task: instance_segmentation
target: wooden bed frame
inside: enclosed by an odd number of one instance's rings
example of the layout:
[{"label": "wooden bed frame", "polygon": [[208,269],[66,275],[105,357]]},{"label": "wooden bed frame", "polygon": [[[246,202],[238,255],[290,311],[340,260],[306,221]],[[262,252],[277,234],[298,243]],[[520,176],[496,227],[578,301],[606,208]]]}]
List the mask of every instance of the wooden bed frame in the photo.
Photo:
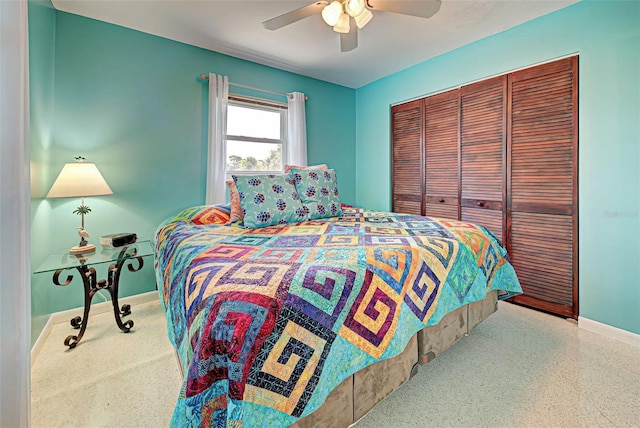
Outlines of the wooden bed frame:
[{"label": "wooden bed frame", "polygon": [[348,378],[329,394],[324,404],[314,412],[294,423],[291,428],[310,428],[329,427],[333,428],[348,427],[356,422],[388,395],[416,374],[420,364],[427,364],[472,330],[481,322],[497,310],[497,290],[488,293],[484,300],[465,305],[448,314],[436,325],[425,328],[412,337],[404,351],[396,357],[376,363],[361,370]]}]

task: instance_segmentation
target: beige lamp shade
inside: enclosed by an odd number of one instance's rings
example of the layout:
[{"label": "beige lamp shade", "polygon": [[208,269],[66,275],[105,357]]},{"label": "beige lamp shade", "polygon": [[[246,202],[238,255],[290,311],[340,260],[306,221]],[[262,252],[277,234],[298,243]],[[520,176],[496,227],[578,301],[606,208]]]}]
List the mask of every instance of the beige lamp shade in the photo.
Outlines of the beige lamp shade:
[{"label": "beige lamp shade", "polygon": [[354,17],[356,24],[359,29],[361,29],[371,20],[373,16],[372,12],[365,8],[366,9],[363,9],[361,13]]},{"label": "beige lamp shade", "polygon": [[333,30],[336,32],[341,33],[349,33],[350,29],[350,24],[349,22],[350,18],[348,14],[346,13],[342,13],[336,25],[333,26]]},{"label": "beige lamp shade", "polygon": [[343,11],[343,7],[341,1],[335,0],[323,8],[321,15],[323,19],[327,25],[332,26],[337,24],[341,15]]},{"label": "beige lamp shade", "polygon": [[361,14],[365,9],[365,0],[347,0],[345,5],[346,11],[350,16],[355,17]]},{"label": "beige lamp shade", "polygon": [[81,197],[109,195],[114,194],[94,163],[88,162],[76,162],[65,164],[46,197],[51,198]]}]

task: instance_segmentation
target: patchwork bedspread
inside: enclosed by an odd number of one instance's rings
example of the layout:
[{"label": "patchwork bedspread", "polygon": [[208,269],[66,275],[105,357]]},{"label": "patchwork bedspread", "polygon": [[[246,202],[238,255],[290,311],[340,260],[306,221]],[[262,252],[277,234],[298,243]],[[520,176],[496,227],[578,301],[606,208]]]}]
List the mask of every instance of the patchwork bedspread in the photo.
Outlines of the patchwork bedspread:
[{"label": "patchwork bedspread", "polygon": [[160,225],[156,237],[156,273],[170,339],[178,352],[184,371],[184,380],[173,415],[172,426],[257,427],[287,426],[321,406],[329,393],[347,377],[374,362],[400,354],[414,333],[426,326],[437,324],[443,316],[461,306],[484,298],[488,290],[522,291],[505,250],[489,230],[477,225],[441,219],[347,208],[340,218],[248,230],[236,224],[228,225],[228,206],[201,206],[187,209]]}]

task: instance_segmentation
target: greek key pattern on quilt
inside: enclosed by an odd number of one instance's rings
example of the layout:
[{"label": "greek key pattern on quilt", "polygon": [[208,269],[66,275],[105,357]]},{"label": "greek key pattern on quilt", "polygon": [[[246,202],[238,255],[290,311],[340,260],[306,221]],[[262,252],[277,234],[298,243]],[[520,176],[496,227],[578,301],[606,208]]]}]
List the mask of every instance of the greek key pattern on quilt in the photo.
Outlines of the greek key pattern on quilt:
[{"label": "greek key pattern on quilt", "polygon": [[[447,295],[448,311],[468,302],[468,295],[479,292],[472,287],[482,287],[482,296],[500,269],[509,265],[499,244],[476,225],[439,219],[345,208],[343,217],[247,230],[237,225],[226,225],[230,213],[223,207],[200,207],[182,212],[158,231],[157,265],[161,275],[163,300],[170,321],[170,336],[178,349],[186,371],[185,381],[174,415],[173,425],[181,425],[187,419],[190,425],[223,426],[242,426],[250,417],[254,424],[280,423],[287,425],[314,410],[329,392],[351,373],[339,373],[336,367],[325,373],[329,355],[336,346],[363,364],[400,353],[406,344],[394,340],[401,317],[414,319],[417,326],[432,325],[442,295]],[[249,411],[256,408],[262,409],[259,418]],[[503,272],[501,277],[517,281],[514,276]],[[508,289],[507,284],[494,284]]]}]

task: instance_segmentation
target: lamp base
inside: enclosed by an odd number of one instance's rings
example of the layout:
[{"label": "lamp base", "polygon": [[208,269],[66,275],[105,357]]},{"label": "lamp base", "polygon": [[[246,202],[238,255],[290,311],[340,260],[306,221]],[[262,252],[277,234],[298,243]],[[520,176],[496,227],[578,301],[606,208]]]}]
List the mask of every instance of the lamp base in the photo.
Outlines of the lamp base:
[{"label": "lamp base", "polygon": [[86,244],[88,245],[80,246],[75,246],[70,248],[69,251],[70,254],[85,254],[94,252],[96,247],[92,244]]}]

